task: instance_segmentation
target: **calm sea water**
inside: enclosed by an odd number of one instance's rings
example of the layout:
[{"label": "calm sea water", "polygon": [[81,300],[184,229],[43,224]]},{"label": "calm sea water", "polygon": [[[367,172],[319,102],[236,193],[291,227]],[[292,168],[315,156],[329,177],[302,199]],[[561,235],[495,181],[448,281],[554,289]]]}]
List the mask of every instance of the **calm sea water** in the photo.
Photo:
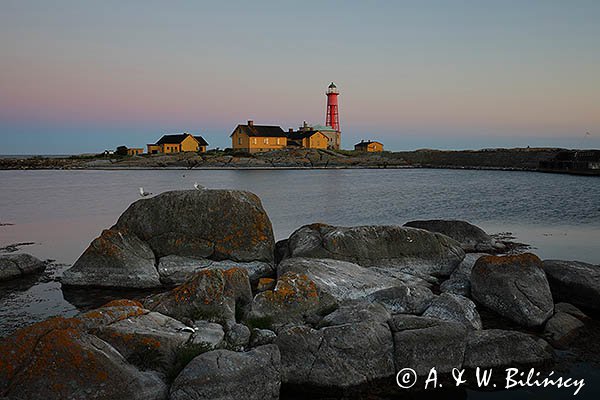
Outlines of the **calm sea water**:
[{"label": "calm sea water", "polygon": [[59,283],[52,280],[77,259],[90,242],[104,229],[112,225],[129,204],[139,199],[139,186],[154,194],[169,190],[192,189],[194,182],[213,188],[229,188],[249,190],[259,195],[272,221],[277,239],[285,238],[299,226],[317,221],[338,225],[385,224],[401,224],[414,219],[444,218],[465,219],[480,226],[490,233],[511,232],[518,240],[532,245],[536,254],[543,258],[573,259],[599,264],[600,260],[600,184],[599,178],[524,172],[418,169],[396,170],[327,170],[215,171],[193,170],[81,171],[0,171],[0,223],[14,224],[0,227],[0,247],[19,242],[35,242],[21,249],[43,259],[52,259],[60,263],[43,278],[0,284],[0,337],[19,327],[55,315],[73,315],[79,310],[65,299]]}]

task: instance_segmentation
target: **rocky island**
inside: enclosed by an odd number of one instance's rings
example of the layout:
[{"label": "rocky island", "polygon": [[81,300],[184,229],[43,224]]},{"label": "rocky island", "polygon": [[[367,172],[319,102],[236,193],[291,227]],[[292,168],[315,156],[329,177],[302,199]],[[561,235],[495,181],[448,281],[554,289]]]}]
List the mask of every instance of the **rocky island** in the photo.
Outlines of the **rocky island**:
[{"label": "rocky island", "polygon": [[345,227],[314,223],[299,228],[287,239],[275,242],[270,220],[257,196],[240,190],[201,190],[165,192],[133,203],[112,226],[95,239],[62,278],[63,287],[109,287],[133,290],[152,289],[147,296],[113,301],[70,318],[57,317],[23,328],[0,341],[0,396],[9,399],[112,399],[116,398],[169,400],[226,399],[277,399],[289,392],[351,397],[388,391],[399,394],[395,375],[404,368],[412,368],[418,376],[426,376],[433,366],[441,376],[448,376],[454,368],[467,369],[523,366],[552,367],[559,349],[571,349],[588,326],[598,326],[594,316],[600,309],[600,267],[575,261],[541,260],[532,253],[518,253],[467,221],[415,220],[403,226],[365,226]]},{"label": "rocky island", "polygon": [[[14,157],[0,158],[0,170],[13,169],[190,169],[300,169],[323,168],[443,168],[466,169],[493,169],[583,173],[596,176],[599,172],[597,159],[590,170],[587,163],[576,170],[553,161],[578,152],[555,148],[529,148],[466,150],[451,151],[426,149],[413,151],[367,153],[356,151],[309,149],[286,149],[252,154],[230,150],[211,150],[205,153],[187,152],[168,154],[149,154],[130,156],[89,155],[57,157]],[[592,151],[594,160],[598,158],[598,152]]]}]

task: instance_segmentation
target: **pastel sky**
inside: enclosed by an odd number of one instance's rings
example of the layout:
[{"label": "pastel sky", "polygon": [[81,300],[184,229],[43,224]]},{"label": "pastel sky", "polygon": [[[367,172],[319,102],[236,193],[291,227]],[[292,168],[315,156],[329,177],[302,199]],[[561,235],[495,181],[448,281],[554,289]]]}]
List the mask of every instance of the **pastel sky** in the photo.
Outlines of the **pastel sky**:
[{"label": "pastel sky", "polygon": [[305,120],[316,125],[325,123],[325,88],[334,80],[340,89],[340,114],[343,147],[349,148],[362,138],[382,140],[388,149],[516,147],[521,146],[600,147],[600,0],[394,1],[160,1],[0,0],[0,154],[65,154],[101,151],[121,145],[142,147],[166,133],[186,131],[205,136],[211,147],[230,147],[229,135],[236,125],[252,118],[255,123],[297,127]]}]

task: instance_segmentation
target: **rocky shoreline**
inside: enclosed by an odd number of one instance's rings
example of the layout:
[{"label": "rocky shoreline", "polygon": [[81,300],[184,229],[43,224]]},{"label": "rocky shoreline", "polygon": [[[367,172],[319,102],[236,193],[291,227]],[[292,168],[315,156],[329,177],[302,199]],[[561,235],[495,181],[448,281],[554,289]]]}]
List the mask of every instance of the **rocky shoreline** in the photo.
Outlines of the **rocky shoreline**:
[{"label": "rocky shoreline", "polygon": [[183,153],[167,155],[148,155],[127,157],[101,156],[40,157],[0,158],[0,170],[21,169],[324,169],[369,168],[439,168],[462,169],[515,170],[538,171],[540,162],[551,160],[564,149],[546,148],[517,148],[513,149],[464,150],[460,151],[424,150],[401,152],[363,153],[352,151],[337,151],[306,149],[282,150],[250,155],[249,154],[215,150],[200,154],[192,153]]},{"label": "rocky shoreline", "polygon": [[19,330],[0,341],[0,396],[8,399],[117,398],[144,399],[234,399],[243,391],[247,399],[275,399],[288,392],[350,397],[373,396],[388,392],[398,395],[396,372],[411,367],[419,377],[425,377],[433,366],[445,378],[456,368],[471,372],[477,368],[526,367],[552,368],[563,351],[581,346],[581,333],[597,335],[600,289],[600,266],[571,261],[541,260],[532,253],[521,253],[468,222],[436,220],[411,221],[403,226],[372,226],[340,227],[316,223],[300,227],[286,239],[275,243],[271,223],[258,197],[252,193],[232,190],[197,190],[169,192],[134,202],[111,227],[100,234],[62,278],[63,287],[90,288],[152,289],[154,293],[142,298],[116,300],[71,318],[55,317]]}]

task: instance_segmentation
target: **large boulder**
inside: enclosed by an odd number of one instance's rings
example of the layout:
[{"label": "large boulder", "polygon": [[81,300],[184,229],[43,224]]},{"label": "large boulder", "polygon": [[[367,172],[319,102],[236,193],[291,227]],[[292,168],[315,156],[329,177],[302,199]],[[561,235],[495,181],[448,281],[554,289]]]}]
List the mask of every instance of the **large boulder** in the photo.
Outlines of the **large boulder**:
[{"label": "large boulder", "polygon": [[2,281],[16,278],[34,273],[43,271],[46,267],[46,263],[29,254],[10,254],[6,255],[0,255],[0,281]]},{"label": "large boulder", "polygon": [[235,321],[236,309],[243,307],[251,302],[252,296],[248,275],[246,269],[232,268],[228,270],[205,268],[198,272],[183,284],[168,292],[155,295],[144,300],[144,306],[149,309],[172,317],[179,320],[204,320],[223,323],[230,321]]},{"label": "large boulder", "polygon": [[564,348],[577,337],[579,332],[585,325],[581,320],[565,312],[557,312],[547,321],[544,330],[544,336],[555,348]]},{"label": "large boulder", "polygon": [[274,264],[260,261],[239,262],[228,260],[217,261],[203,258],[194,258],[171,255],[160,258],[158,265],[158,271],[161,283],[165,285],[179,285],[183,283],[191,277],[197,272],[208,267],[215,269],[223,269],[238,268],[247,269],[250,281],[255,284],[264,276],[270,276],[275,274],[275,269]]},{"label": "large boulder", "polygon": [[459,243],[447,236],[418,229],[395,226],[374,226],[338,227],[322,224],[313,224],[302,227],[292,234],[287,242],[287,251],[280,250],[281,255],[286,258],[297,257],[328,259],[334,259],[351,262],[366,267],[381,267],[396,268],[415,273],[420,273],[438,276],[448,276],[461,261],[465,257]]},{"label": "large boulder", "polygon": [[276,345],[265,345],[244,353],[235,352],[227,350],[216,350],[199,355],[190,362],[177,377],[171,387],[169,400],[202,400],[206,399],[221,400],[228,400],[236,398],[242,398],[250,400],[278,399],[281,382],[280,372],[281,368],[280,354]]},{"label": "large boulder", "polygon": [[494,329],[492,330],[472,331],[467,339],[467,344],[464,359],[464,367],[474,369],[478,367],[482,368],[511,367],[543,365],[553,360],[553,354],[551,349],[545,341],[524,333],[516,331],[509,331]]},{"label": "large boulder", "polygon": [[560,312],[568,314],[582,321],[586,321],[590,319],[585,313],[578,308],[569,303],[555,303],[555,314]]},{"label": "large boulder", "polygon": [[230,190],[192,190],[166,192],[154,197],[136,201],[121,215],[116,224],[115,228],[128,230],[150,245],[157,258],[172,255],[220,260],[230,260],[242,262],[257,261],[273,262],[274,256],[274,238],[271,223],[258,197],[250,192]]},{"label": "large boulder", "polygon": [[503,250],[505,246],[495,240],[480,228],[468,222],[459,220],[417,220],[408,222],[403,226],[422,229],[433,232],[437,232],[450,237],[460,243],[465,252],[497,252]]},{"label": "large boulder", "polygon": [[251,333],[250,344],[249,342],[250,347],[256,347],[265,345],[273,343],[277,336],[276,333],[268,329],[264,329],[254,328]]},{"label": "large boulder", "polygon": [[144,288],[157,287],[161,285],[156,267],[154,254],[149,246],[130,231],[117,229],[103,230],[100,237],[96,238],[79,258],[72,267],[63,273],[62,281],[63,285]]},{"label": "large boulder", "polygon": [[553,315],[554,305],[547,278],[542,269],[542,261],[536,256],[529,253],[507,256],[485,256],[478,259],[471,273],[471,290],[473,298],[487,308],[525,327],[536,327],[541,325]]},{"label": "large boulder", "polygon": [[274,343],[279,347],[281,354],[283,382],[290,384],[326,388],[348,388],[365,384],[378,379],[389,378],[394,375],[393,348],[392,336],[387,324],[368,322],[360,322],[328,327],[316,330],[306,326],[297,326],[289,328],[279,333]]},{"label": "large boulder", "polygon": [[106,342],[87,332],[84,323],[77,318],[68,318],[56,317],[22,329],[0,342],[0,395],[12,399],[32,399],[36,398],[53,399],[113,399],[118,398],[164,400],[167,396],[167,388],[157,373],[140,371],[126,362],[120,353]]},{"label": "large boulder", "polygon": [[250,342],[251,336],[251,332],[249,328],[245,325],[240,323],[235,323],[231,322],[226,325],[226,329],[225,340],[227,344],[227,349],[238,351],[242,351],[247,348]]},{"label": "large boulder", "polygon": [[480,316],[476,309],[476,305],[469,299],[459,295],[448,293],[443,293],[434,299],[422,315],[425,317],[434,318],[453,322],[457,322],[463,325],[468,329],[482,329],[482,324]]},{"label": "large boulder", "polygon": [[144,370],[152,370],[167,372],[173,368],[178,349],[188,342],[192,334],[190,329],[180,322],[170,317],[155,312],[151,312],[140,316],[130,317],[97,329],[93,331],[95,335],[112,345],[131,363]]},{"label": "large boulder", "polygon": [[276,327],[290,323],[302,323],[307,316],[318,311],[321,306],[320,298],[316,284],[305,275],[289,271],[280,276],[274,289],[272,290],[267,290],[257,294],[253,300],[249,320],[250,321],[264,320],[270,327]]},{"label": "large boulder", "polygon": [[208,322],[209,321],[200,320],[194,322],[194,332],[191,337],[189,343],[196,345],[202,345],[211,350],[219,348],[224,345],[225,333],[223,328],[220,324]]},{"label": "large boulder", "polygon": [[[386,273],[385,269],[373,268],[366,268],[354,263],[332,259],[294,258],[284,260],[278,267],[278,272],[280,276],[286,273],[292,272],[305,275],[315,283],[320,295],[327,295],[339,303],[349,300],[361,299],[386,289],[409,286],[402,278],[395,278]],[[416,289],[405,297],[406,302],[413,301],[412,294],[419,294],[429,298],[430,291],[424,287],[425,291]],[[416,284],[410,281],[410,287],[416,287]]]},{"label": "large boulder", "polygon": [[432,367],[436,367],[437,373],[449,373],[454,368],[461,368],[465,351],[466,342],[465,337],[467,332],[464,325],[454,322],[448,322],[430,318],[408,315],[395,315],[390,322],[394,341],[394,358],[396,367],[399,371],[404,368],[412,368],[420,376],[426,376]]},{"label": "large boulder", "polygon": [[543,268],[547,276],[553,296],[558,301],[566,301],[580,307],[596,311],[600,311],[600,266],[576,261],[548,260],[544,260],[543,264]]}]

